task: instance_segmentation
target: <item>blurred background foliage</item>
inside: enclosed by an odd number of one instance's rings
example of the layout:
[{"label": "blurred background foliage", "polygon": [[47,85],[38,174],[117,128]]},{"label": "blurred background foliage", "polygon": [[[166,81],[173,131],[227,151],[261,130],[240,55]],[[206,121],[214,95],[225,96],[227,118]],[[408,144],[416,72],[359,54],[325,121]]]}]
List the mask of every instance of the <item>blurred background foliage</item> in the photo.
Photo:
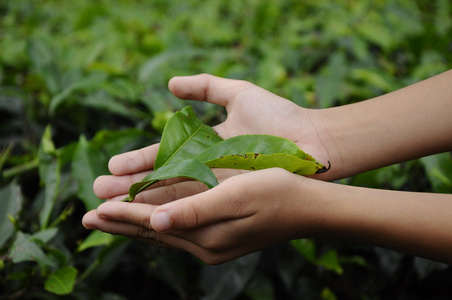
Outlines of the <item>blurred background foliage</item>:
[{"label": "blurred background foliage", "polygon": [[[306,239],[275,246],[219,266],[207,266],[188,254],[154,247],[124,238],[84,230],[80,223],[83,213],[101,203],[91,191],[95,176],[108,173],[107,162],[112,155],[157,142],[168,115],[187,104],[168,93],[167,82],[172,76],[202,73],[247,80],[306,107],[321,108],[347,104],[384,94],[450,69],[452,65],[452,3],[448,0],[410,0],[338,1],[325,0],[285,1],[258,0],[170,1],[162,0],[74,1],[48,1],[2,0],[0,6],[0,299],[143,299],[443,299],[451,294],[452,268],[442,264],[374,247]],[[447,193],[452,192],[452,164],[450,154],[446,153],[384,168],[346,179],[341,183],[378,188]],[[225,119],[225,110],[211,105],[192,102],[193,107],[206,123],[215,124]]]}]

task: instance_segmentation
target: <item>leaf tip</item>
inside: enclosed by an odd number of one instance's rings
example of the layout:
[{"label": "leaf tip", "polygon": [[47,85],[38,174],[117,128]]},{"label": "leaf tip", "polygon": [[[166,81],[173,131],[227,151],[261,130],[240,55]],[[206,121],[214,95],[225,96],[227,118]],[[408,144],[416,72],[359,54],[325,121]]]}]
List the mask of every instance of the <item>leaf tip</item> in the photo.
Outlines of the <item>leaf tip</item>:
[{"label": "leaf tip", "polygon": [[315,174],[321,174],[326,172],[330,170],[331,166],[331,164],[329,160],[328,162],[328,167],[324,166],[321,169],[317,170]]}]

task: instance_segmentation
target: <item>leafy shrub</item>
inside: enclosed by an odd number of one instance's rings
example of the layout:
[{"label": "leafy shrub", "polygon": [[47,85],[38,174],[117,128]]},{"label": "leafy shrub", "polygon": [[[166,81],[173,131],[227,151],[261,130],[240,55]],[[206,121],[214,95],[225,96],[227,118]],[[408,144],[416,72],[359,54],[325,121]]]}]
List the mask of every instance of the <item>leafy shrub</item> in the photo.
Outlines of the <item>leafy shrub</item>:
[{"label": "leafy shrub", "polygon": [[[172,76],[206,72],[220,76],[249,80],[302,106],[322,108],[356,102],[398,89],[451,68],[452,58],[450,39],[452,32],[451,4],[449,0],[307,1],[254,1],[222,0],[205,2],[193,1],[133,0],[109,1],[11,1],[0,2],[0,200],[0,245],[1,299],[53,299],[62,294],[75,299],[143,298],[152,296],[158,299],[298,299],[302,297],[327,299],[434,298],[448,292],[447,285],[451,278],[450,268],[425,260],[373,247],[311,240],[298,240],[261,251],[219,266],[206,266],[188,254],[155,248],[123,238],[84,230],[79,221],[85,211],[96,207],[100,203],[91,190],[95,176],[108,173],[107,162],[112,155],[157,142],[168,113],[186,105],[169,94],[165,85]],[[452,165],[450,154],[442,154],[377,170],[344,180],[345,183],[380,188],[451,193],[452,189]],[[191,103],[204,122],[215,124],[225,118],[223,109],[203,103]]]}]

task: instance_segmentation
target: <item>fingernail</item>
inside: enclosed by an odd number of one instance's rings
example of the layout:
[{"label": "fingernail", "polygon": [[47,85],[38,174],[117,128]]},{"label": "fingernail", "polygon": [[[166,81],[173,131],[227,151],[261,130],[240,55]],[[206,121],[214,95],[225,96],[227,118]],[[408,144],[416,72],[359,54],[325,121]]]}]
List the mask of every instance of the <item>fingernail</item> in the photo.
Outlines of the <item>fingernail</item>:
[{"label": "fingernail", "polygon": [[91,230],[97,229],[94,225],[90,224],[84,224],[82,225],[86,228],[84,229]]},{"label": "fingernail", "polygon": [[158,212],[153,218],[152,223],[154,230],[161,232],[169,231],[171,228],[171,223],[168,214],[165,212]]}]

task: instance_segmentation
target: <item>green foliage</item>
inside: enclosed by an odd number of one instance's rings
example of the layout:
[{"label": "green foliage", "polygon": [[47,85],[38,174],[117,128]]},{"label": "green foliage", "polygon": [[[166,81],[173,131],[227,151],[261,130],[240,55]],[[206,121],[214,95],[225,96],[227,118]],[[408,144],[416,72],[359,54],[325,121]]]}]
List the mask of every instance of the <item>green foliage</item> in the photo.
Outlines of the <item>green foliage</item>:
[{"label": "green foliage", "polygon": [[[450,292],[440,284],[451,280],[450,270],[442,265],[372,247],[308,240],[283,244],[217,267],[205,266],[191,256],[168,249],[157,249],[126,238],[88,232],[81,227],[82,214],[101,203],[92,192],[93,179],[108,172],[108,159],[113,155],[157,142],[169,115],[186,105],[169,94],[166,85],[171,76],[205,72],[225,77],[249,80],[300,105],[317,108],[346,104],[378,96],[431,76],[451,68],[452,6],[448,0],[419,0],[333,1],[327,0],[247,1],[231,0],[205,1],[122,0],[118,1],[55,1],[6,0],[0,2],[0,235],[0,299],[56,299],[60,293],[71,299],[149,298],[164,299],[333,299],[438,298]],[[343,181],[349,184],[379,188],[451,193],[452,164],[450,154],[446,153],[369,172]],[[206,103],[192,102],[194,109],[204,124],[216,124],[225,118],[224,110]],[[169,159],[162,156],[161,165]]]},{"label": "green foliage", "polygon": [[179,177],[185,177],[202,182],[209,188],[216,186],[218,182],[211,168],[239,169],[248,170],[260,170],[268,168],[278,167],[300,175],[312,175],[320,171],[328,171],[325,167],[309,155],[300,150],[295,143],[281,137],[266,135],[241,135],[224,140],[216,134],[213,128],[202,123],[200,119],[195,115],[191,107],[187,106],[170,117],[164,129],[153,171],[141,181],[133,184],[129,191],[129,196],[123,201],[133,201],[136,195],[160,180]]}]

